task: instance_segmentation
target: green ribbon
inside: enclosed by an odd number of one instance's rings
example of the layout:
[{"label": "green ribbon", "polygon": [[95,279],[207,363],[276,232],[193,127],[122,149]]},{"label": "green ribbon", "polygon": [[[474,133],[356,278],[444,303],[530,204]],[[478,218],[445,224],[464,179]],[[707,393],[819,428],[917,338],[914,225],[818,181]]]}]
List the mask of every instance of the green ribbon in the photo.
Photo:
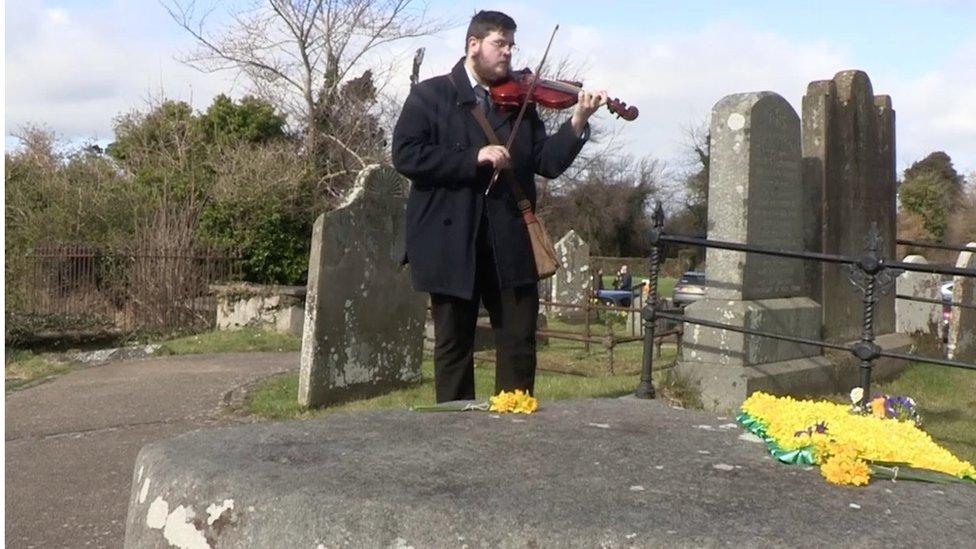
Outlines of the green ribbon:
[{"label": "green ribbon", "polygon": [[740,410],[739,414],[736,416],[736,420],[747,430],[758,437],[765,443],[770,454],[779,461],[789,464],[811,465],[815,464],[814,451],[814,446],[810,445],[797,449],[786,449],[779,445],[775,439],[767,433],[767,427],[765,423],[745,412]]}]

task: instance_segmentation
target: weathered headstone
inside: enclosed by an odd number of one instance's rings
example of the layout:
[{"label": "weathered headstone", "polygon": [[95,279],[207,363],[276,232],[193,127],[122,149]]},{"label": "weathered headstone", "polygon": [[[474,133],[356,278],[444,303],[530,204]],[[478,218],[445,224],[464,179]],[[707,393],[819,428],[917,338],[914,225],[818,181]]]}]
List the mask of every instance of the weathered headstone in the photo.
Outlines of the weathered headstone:
[{"label": "weathered headstone", "polygon": [[[590,252],[589,246],[574,230],[570,230],[554,246],[556,254],[561,266],[557,271],[552,284],[552,295],[554,301],[561,303],[584,305],[589,297],[592,283],[589,264]],[[563,307],[556,307],[554,313],[559,318],[580,318],[583,314],[583,310]]]},{"label": "weathered headstone", "polygon": [[[897,332],[907,334],[919,334],[938,337],[938,324],[941,313],[941,304],[897,298],[896,305]],[[898,295],[909,297],[935,300],[939,299],[940,278],[939,274],[907,271],[899,276],[896,283],[896,290]],[[915,255],[909,255],[902,260],[906,263],[927,264],[928,262],[923,256]]]},{"label": "weathered headstone", "polygon": [[317,218],[313,230],[301,357],[299,400],[303,405],[312,406],[338,401],[352,395],[374,394],[420,379],[426,296],[413,290],[408,274],[400,265],[404,244],[403,231],[407,182],[390,167],[371,166],[362,171],[343,206]]},{"label": "weathered headstone", "polygon": [[[868,76],[865,72],[852,70],[837,73],[832,80],[811,82],[803,99],[803,157],[804,199],[801,204],[811,212],[804,215],[804,244],[807,249],[826,253],[859,256],[865,254],[865,238],[872,223],[876,223],[882,239],[881,258],[895,257],[896,230],[895,113],[889,96],[875,96]],[[861,295],[852,289],[843,266],[837,264],[809,262],[806,268],[811,275],[808,295],[822,305],[824,338],[831,341],[850,341],[860,337],[862,310]],[[875,310],[875,332],[881,335],[895,330],[895,300],[893,291],[879,297]]]},{"label": "weathered headstone", "polygon": [[[803,247],[804,218],[798,208],[803,199],[801,173],[800,121],[789,102],[771,91],[730,95],[718,102],[711,112],[708,223],[708,238],[797,251]],[[803,294],[808,286],[802,261],[708,248],[706,261],[707,297],[686,307],[685,317],[762,331],[818,339],[820,334],[821,307]],[[753,389],[775,390],[780,373],[794,374],[821,364],[801,359],[820,356],[820,348],[687,323],[685,327],[683,359],[678,368],[701,382],[702,400],[706,407],[728,409],[737,406]]]},{"label": "weathered headstone", "polygon": [[965,246],[974,250],[961,252],[956,263],[957,268],[973,270],[972,276],[955,276],[953,280],[953,302],[970,306],[966,307],[953,306],[951,311],[948,342],[948,355],[950,359],[976,362],[976,308],[976,277],[976,242],[971,242]]}]

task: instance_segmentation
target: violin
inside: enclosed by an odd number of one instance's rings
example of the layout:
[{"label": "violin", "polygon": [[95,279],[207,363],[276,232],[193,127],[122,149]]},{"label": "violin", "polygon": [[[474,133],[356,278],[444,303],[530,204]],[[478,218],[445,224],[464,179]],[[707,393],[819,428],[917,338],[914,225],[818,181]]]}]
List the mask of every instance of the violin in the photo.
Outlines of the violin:
[{"label": "violin", "polygon": [[[527,101],[536,103],[544,107],[561,110],[577,104],[579,92],[583,90],[582,83],[573,81],[538,79],[528,67],[521,70],[510,72],[509,78],[490,87],[491,98],[495,105],[510,107],[520,107]],[[634,106],[630,106],[616,98],[608,99],[606,107],[620,118],[629,121],[636,119],[639,113],[638,109]]]}]

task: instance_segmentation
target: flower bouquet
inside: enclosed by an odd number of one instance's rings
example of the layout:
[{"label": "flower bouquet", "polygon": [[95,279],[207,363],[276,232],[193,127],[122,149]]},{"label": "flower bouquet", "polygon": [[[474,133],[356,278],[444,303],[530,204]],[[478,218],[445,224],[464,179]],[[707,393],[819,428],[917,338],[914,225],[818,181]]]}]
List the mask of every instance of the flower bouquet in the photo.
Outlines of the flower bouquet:
[{"label": "flower bouquet", "polygon": [[502,413],[520,413],[529,414],[535,412],[538,408],[538,401],[527,392],[517,389],[511,392],[502,391],[497,395],[492,397],[487,401],[474,403],[461,401],[448,402],[431,405],[420,405],[411,407],[411,411],[434,412],[480,411],[486,411]]},{"label": "flower bouquet", "polygon": [[919,480],[933,482],[959,482],[976,483],[976,470],[971,463],[960,460],[934,442],[918,425],[920,421],[914,401],[910,398],[879,395],[869,401],[867,407],[860,406],[864,395],[856,390],[850,394],[854,405],[848,406],[826,401],[797,400],[791,397],[778,397],[761,392],[753,393],[742,405],[737,420],[747,429],[762,439],[773,456],[786,463],[820,465],[821,475],[834,484],[866,485],[872,475],[881,478]]}]

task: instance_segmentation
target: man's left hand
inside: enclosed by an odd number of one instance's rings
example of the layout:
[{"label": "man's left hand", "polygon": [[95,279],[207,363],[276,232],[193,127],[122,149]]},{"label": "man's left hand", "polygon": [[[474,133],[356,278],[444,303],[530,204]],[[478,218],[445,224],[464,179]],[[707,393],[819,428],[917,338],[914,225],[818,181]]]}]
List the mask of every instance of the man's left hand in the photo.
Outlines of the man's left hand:
[{"label": "man's left hand", "polygon": [[571,122],[577,136],[582,136],[587,121],[599,108],[607,103],[608,98],[606,90],[591,91],[583,90],[579,92],[578,101],[575,107]]}]

